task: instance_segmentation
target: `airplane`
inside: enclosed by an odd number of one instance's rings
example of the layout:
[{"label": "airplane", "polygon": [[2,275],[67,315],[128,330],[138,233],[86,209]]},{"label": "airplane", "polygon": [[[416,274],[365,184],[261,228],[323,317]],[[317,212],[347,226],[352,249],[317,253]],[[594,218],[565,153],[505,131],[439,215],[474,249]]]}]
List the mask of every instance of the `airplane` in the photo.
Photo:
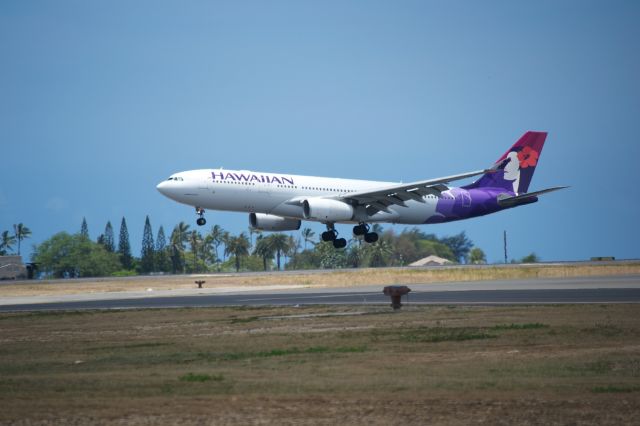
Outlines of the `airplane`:
[{"label": "airplane", "polygon": [[[198,226],[206,225],[205,209],[248,213],[251,227],[265,231],[292,231],[300,229],[302,220],[325,223],[327,230],[321,234],[322,241],[331,242],[336,249],[347,246],[346,238],[340,238],[335,224],[354,224],[353,234],[364,238],[366,243],[376,243],[379,234],[370,231],[370,224],[377,223],[408,224],[412,225],[441,223],[472,218],[539,201],[537,196],[568,187],[558,186],[532,192],[527,192],[547,136],[546,132],[528,131],[489,168],[455,175],[407,183],[400,183],[255,172],[246,170],[206,169],[175,173],[157,185],[157,190],[172,200],[195,207]],[[451,182],[477,176],[477,180],[467,185],[459,187],[449,186]]]}]

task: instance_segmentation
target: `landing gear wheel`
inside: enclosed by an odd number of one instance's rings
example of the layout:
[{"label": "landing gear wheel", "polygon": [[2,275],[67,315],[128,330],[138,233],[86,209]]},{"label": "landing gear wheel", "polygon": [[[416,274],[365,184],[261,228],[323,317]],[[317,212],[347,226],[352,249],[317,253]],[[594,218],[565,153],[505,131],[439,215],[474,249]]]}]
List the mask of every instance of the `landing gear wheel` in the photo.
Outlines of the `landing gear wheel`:
[{"label": "landing gear wheel", "polygon": [[334,240],[333,239],[333,244],[334,248],[338,249],[346,247],[347,243],[346,239],[344,238],[338,238]]},{"label": "landing gear wheel", "polygon": [[329,241],[335,241],[337,237],[337,232],[336,234],[335,230],[330,230],[322,233],[321,236],[322,241],[328,242]]},{"label": "landing gear wheel", "polygon": [[379,238],[378,234],[374,232],[369,232],[365,234],[364,238],[365,242],[370,243],[375,243]]},{"label": "landing gear wheel", "polygon": [[206,220],[204,217],[205,210],[204,209],[200,207],[196,207],[196,213],[199,217],[196,222],[198,226],[203,226],[206,224]]},{"label": "landing gear wheel", "polygon": [[363,223],[360,224],[353,227],[353,234],[357,236],[365,235],[368,232],[369,228],[367,224]]}]

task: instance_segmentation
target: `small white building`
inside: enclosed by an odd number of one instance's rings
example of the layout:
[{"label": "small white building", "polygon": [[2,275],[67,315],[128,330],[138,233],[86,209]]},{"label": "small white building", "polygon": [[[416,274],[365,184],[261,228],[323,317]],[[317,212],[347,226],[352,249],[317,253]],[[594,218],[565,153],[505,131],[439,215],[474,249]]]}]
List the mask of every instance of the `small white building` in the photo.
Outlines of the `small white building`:
[{"label": "small white building", "polygon": [[433,255],[431,255],[421,259],[420,259],[408,265],[409,266],[441,266],[450,264],[454,263],[450,261],[450,260]]},{"label": "small white building", "polygon": [[23,264],[21,256],[0,256],[0,280],[15,279],[21,279],[26,278],[27,274],[25,265]]}]

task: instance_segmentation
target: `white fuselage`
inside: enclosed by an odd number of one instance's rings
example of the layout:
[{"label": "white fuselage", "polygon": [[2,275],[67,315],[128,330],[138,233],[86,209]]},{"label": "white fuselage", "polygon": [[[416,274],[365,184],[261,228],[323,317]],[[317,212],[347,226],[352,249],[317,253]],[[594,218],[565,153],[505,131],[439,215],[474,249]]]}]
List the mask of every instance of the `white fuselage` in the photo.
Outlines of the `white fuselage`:
[{"label": "white fuselage", "polygon": [[[313,197],[338,197],[346,194],[377,189],[396,184],[392,182],[371,181],[255,172],[244,170],[204,169],[176,173],[156,187],[162,194],[178,202],[203,209],[276,215],[287,218],[303,219],[302,203],[295,201]],[[368,218],[368,222],[385,222],[411,224],[420,224],[435,214],[438,198],[434,196],[424,196],[424,203],[411,200],[406,202],[406,206],[390,206],[387,212],[379,212]],[[342,223],[358,223],[358,219],[339,222]],[[446,190],[443,196],[450,196]]]}]

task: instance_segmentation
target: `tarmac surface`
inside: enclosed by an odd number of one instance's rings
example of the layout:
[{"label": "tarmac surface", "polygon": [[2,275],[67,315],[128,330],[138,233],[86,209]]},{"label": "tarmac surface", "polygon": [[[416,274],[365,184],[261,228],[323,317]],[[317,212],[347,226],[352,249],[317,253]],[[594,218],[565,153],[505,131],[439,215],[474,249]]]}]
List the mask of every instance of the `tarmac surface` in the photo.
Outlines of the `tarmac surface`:
[{"label": "tarmac surface", "polygon": [[[267,288],[255,287],[221,288],[112,293],[93,293],[59,296],[11,297],[0,298],[0,312],[65,310],[108,309],[172,308],[226,306],[304,305],[363,304],[390,304],[390,298],[382,294],[383,285],[334,288],[313,288],[292,285]],[[410,284],[411,293],[401,301],[405,304],[434,304],[457,305],[601,303],[640,303],[640,275],[622,275],[618,276],[565,278],[418,284]]]}]

